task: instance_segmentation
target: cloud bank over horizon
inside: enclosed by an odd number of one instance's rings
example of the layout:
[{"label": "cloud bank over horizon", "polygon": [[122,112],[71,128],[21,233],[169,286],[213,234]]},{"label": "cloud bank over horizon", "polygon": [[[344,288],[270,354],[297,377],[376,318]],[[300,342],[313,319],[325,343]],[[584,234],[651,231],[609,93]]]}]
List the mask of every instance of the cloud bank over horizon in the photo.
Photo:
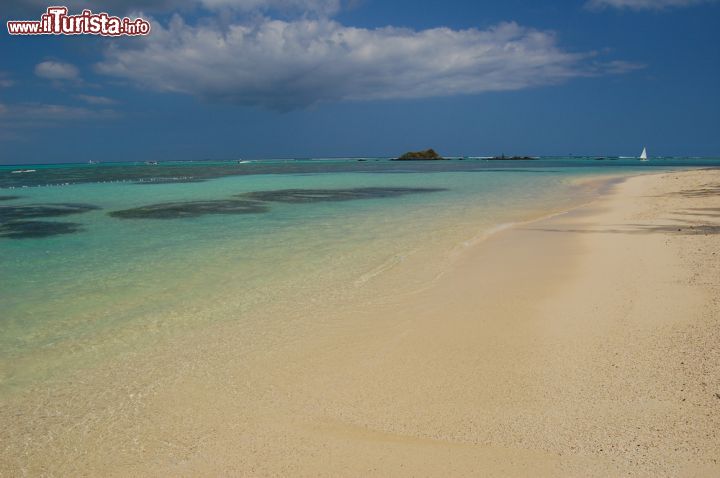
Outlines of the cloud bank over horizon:
[{"label": "cloud bank over horizon", "polygon": [[[362,28],[345,25],[334,19],[338,11],[358,0],[137,0],[129,12],[127,1],[107,0],[102,10],[151,19],[153,34],[132,42],[111,42],[101,50],[101,59],[94,64],[94,72],[149,91],[188,94],[209,102],[219,102],[284,111],[305,108],[322,102],[414,99],[463,95],[516,90],[564,83],[572,78],[619,74],[641,68],[640,64],[613,59],[602,62],[594,51],[572,51],[559,45],[555,32],[536,29],[513,22],[504,22],[488,28],[455,29],[442,26],[426,29],[399,28],[391,25],[377,28]],[[82,84],[78,70],[70,64],[52,60],[37,64],[36,76],[60,82]],[[10,0],[9,7],[41,7],[41,0]],[[68,0],[71,11],[93,7],[91,0]],[[594,2],[641,2],[649,0],[590,0]]]},{"label": "cloud bank over horizon", "polygon": [[178,14],[174,14],[166,27],[154,19],[152,35],[130,48],[111,45],[95,68],[98,73],[128,80],[135,85],[155,91],[191,94],[208,101],[226,102],[285,111],[309,106],[324,101],[409,99],[513,90],[560,83],[575,77],[621,73],[641,67],[633,63],[618,61],[603,63],[594,60],[595,54],[569,52],[559,47],[555,33],[525,27],[513,22],[502,23],[486,30],[470,29],[458,30],[442,27],[423,30],[389,27],[371,29],[350,27],[328,18],[281,20],[261,16],[249,21],[235,20],[226,24],[204,20],[190,25]]}]

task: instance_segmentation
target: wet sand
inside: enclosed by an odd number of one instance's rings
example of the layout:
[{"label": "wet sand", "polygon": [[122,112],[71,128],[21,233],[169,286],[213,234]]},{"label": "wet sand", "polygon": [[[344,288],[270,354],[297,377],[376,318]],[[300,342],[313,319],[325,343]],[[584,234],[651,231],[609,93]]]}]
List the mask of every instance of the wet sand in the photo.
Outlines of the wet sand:
[{"label": "wet sand", "polygon": [[[616,185],[592,203],[567,213],[506,229],[460,252],[447,272],[422,290],[383,295],[373,302],[339,304],[319,299],[303,310],[271,312],[261,323],[223,322],[196,335],[129,356],[111,366],[101,365],[67,381],[48,383],[4,401],[0,410],[0,471],[1,475],[154,476],[589,476],[718,476],[720,472],[720,255],[720,170],[641,175]],[[376,285],[392,291],[393,283]]]}]

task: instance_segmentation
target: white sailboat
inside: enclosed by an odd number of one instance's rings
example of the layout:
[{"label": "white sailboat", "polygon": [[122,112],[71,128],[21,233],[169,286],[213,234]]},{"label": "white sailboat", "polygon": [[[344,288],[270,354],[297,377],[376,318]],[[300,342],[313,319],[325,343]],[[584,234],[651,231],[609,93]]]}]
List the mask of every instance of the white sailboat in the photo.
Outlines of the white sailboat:
[{"label": "white sailboat", "polygon": [[642,152],[640,156],[640,160],[642,161],[646,161],[648,158],[646,148],[644,147]]}]

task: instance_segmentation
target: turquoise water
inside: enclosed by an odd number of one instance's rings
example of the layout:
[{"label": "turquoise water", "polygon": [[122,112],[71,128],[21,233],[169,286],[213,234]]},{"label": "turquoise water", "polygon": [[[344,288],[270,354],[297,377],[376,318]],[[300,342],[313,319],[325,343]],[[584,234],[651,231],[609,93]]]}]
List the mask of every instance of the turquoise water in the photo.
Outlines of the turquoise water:
[{"label": "turquoise water", "polygon": [[[209,322],[255,320],[263,310],[298,312],[315,301],[372,301],[432,281],[460,247],[478,240],[499,225],[526,220],[566,208],[585,199],[592,191],[577,186],[576,180],[608,175],[618,176],[683,167],[720,165],[718,160],[669,160],[648,166],[632,161],[586,161],[551,159],[527,162],[452,161],[440,163],[401,163],[386,161],[285,161],[246,163],[172,163],[158,165],[80,165],[4,167],[0,170],[0,196],[17,196],[0,202],[0,280],[0,390],[16,389],[62,375],[66,371],[121,354],[173,334],[189,332]],[[181,209],[196,201],[254,201],[252,211],[235,214],[208,214],[168,219],[116,217],[108,213],[167,203],[182,203]],[[303,200],[296,190],[288,201],[264,193],[262,202],[242,194],[293,189],[364,196],[355,200]],[[84,211],[69,215],[28,217],[31,205],[85,204]],[[19,222],[40,221],[44,237],[16,234]],[[75,224],[61,234],[46,222]],[[19,169],[37,169],[27,173],[11,173]]]}]

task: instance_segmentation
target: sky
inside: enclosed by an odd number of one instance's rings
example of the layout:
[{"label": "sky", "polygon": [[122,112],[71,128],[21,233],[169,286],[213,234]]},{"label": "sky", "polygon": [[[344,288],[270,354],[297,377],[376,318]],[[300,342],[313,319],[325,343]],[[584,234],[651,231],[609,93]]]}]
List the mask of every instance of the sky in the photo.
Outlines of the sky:
[{"label": "sky", "polygon": [[72,15],[83,9],[148,20],[153,28],[147,37],[76,35],[10,36],[4,23],[9,20],[38,20],[49,4],[39,0],[4,0],[0,8],[0,164],[79,162],[304,157],[387,156],[432,147],[444,155],[638,155],[644,145],[651,155],[720,156],[720,0],[572,0],[556,1],[484,0],[111,0],[100,2],[73,0],[66,3]]}]

